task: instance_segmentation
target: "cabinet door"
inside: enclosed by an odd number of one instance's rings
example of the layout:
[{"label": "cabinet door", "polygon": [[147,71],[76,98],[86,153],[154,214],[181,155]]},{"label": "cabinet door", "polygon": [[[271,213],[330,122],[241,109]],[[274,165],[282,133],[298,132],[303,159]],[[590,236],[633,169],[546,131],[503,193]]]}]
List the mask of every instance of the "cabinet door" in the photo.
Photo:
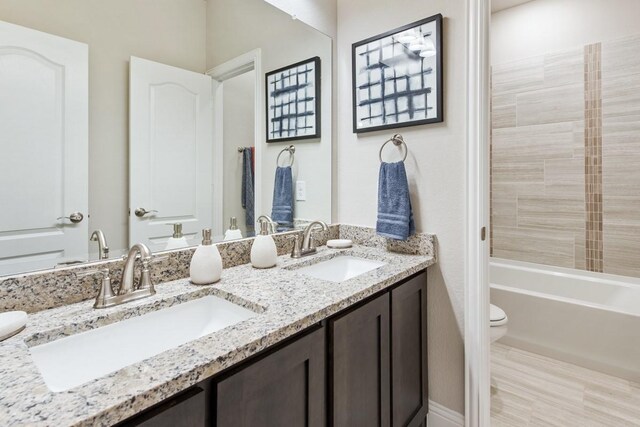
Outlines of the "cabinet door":
[{"label": "cabinet door", "polygon": [[385,427],[390,425],[390,404],[389,295],[385,294],[337,319],[331,321],[333,348],[332,383],[333,404],[332,409],[333,427],[365,427],[378,426]]},{"label": "cabinet door", "polygon": [[217,384],[217,427],[271,427],[292,426],[325,427],[325,329],[321,328],[305,336],[260,360]]},{"label": "cabinet door", "polygon": [[178,395],[168,399],[157,407],[121,424],[122,426],[131,427],[203,427],[207,425],[206,421],[207,405],[205,391],[197,386]]},{"label": "cabinet door", "polygon": [[427,355],[427,320],[426,305],[427,301],[426,290],[427,282],[426,273],[423,273],[391,291],[391,310],[392,396],[392,419],[394,427],[419,426],[424,421],[428,408]]}]

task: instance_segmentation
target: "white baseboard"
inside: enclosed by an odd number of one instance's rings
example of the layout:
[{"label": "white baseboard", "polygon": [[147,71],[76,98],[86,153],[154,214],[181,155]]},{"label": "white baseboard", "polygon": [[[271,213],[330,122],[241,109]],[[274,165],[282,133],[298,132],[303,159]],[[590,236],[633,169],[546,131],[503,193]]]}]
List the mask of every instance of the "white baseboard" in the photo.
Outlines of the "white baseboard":
[{"label": "white baseboard", "polygon": [[427,427],[460,427],[464,426],[464,416],[435,402],[429,400],[429,413],[427,419]]}]

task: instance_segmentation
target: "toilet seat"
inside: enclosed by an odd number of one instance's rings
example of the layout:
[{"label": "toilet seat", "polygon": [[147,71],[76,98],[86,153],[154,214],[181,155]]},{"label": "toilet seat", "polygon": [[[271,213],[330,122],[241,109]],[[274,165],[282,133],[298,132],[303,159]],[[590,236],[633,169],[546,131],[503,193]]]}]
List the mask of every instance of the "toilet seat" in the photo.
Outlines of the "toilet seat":
[{"label": "toilet seat", "polygon": [[506,313],[500,308],[490,303],[490,326],[492,327],[501,326],[507,324],[508,320]]}]

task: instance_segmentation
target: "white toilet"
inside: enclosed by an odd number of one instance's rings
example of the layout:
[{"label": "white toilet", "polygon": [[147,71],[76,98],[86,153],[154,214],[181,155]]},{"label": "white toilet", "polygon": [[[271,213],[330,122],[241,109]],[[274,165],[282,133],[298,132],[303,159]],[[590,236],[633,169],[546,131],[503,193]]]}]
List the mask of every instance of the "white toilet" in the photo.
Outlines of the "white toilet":
[{"label": "white toilet", "polygon": [[490,303],[490,339],[491,343],[495,342],[501,338],[506,334],[507,330],[507,326],[508,318],[505,312],[500,308]]}]

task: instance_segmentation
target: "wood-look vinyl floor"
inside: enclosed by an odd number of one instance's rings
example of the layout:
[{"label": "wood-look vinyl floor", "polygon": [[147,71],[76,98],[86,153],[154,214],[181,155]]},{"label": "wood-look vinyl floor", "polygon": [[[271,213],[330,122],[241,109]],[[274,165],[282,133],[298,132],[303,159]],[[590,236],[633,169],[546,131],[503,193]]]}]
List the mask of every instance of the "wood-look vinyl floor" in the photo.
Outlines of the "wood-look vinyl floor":
[{"label": "wood-look vinyl floor", "polygon": [[629,381],[494,342],[491,347],[491,417],[492,427],[512,426],[579,427],[609,427],[640,426],[640,384]]}]

